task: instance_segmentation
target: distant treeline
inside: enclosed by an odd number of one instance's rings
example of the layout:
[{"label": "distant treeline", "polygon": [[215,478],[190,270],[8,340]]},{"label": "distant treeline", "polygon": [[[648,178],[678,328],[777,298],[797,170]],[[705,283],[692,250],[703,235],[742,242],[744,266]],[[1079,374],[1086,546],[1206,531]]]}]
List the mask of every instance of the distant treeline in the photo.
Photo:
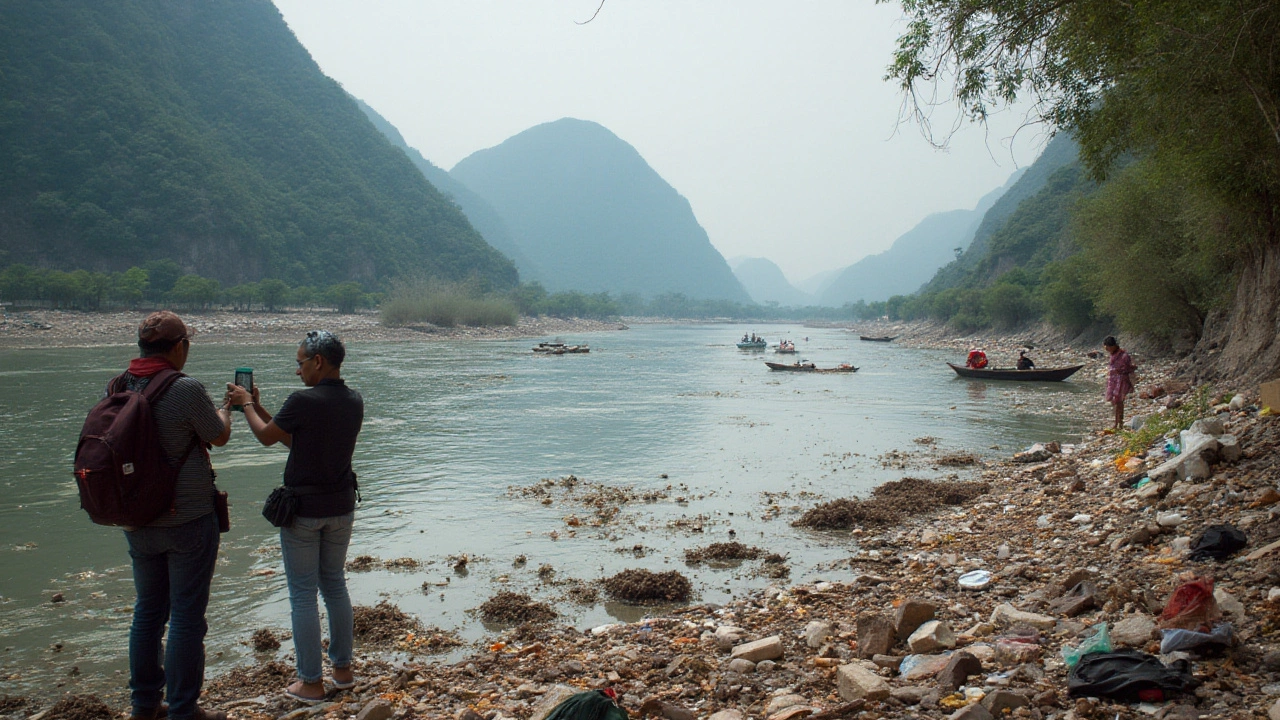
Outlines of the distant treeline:
[{"label": "distant treeline", "polygon": [[185,272],[172,260],[159,260],[121,272],[107,273],[78,270],[70,272],[14,264],[0,271],[0,300],[16,305],[92,311],[163,304],[190,310],[225,308],[244,310],[260,309],[273,312],[284,307],[328,307],[346,313],[377,304],[379,296],[365,292],[359,283],[348,281],[321,288],[309,286],[292,286],[277,278],[223,288],[218,281]]}]

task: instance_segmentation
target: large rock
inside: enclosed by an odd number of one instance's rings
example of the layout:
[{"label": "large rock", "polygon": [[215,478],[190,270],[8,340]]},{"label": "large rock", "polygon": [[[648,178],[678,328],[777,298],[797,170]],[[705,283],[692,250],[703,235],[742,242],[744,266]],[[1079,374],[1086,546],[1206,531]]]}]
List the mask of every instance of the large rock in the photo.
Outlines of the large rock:
[{"label": "large rock", "polygon": [[543,720],[561,703],[573,695],[583,691],[579,688],[562,684],[557,684],[550,687],[543,696],[534,706],[531,711],[531,720]]},{"label": "large rock", "polygon": [[1187,432],[1211,436],[1222,436],[1225,432],[1225,426],[1222,420],[1216,417],[1206,417],[1195,421],[1190,427]]},{"label": "large rock", "polygon": [[960,709],[948,716],[948,720],[994,720],[994,716],[985,708],[980,704],[973,704]]},{"label": "large rock", "polygon": [[1111,628],[1110,633],[1113,644],[1142,648],[1150,639],[1156,626],[1154,619],[1144,615],[1134,615],[1118,622]]},{"label": "large rock", "polygon": [[[1183,430],[1181,437],[1182,452],[1172,457],[1147,474],[1152,480],[1158,482],[1167,482],[1176,479],[1200,478],[1208,477],[1207,471],[1202,473],[1204,466],[1216,460],[1221,446],[1220,442],[1212,436]],[[1188,469],[1183,466],[1194,459],[1193,467]]]},{"label": "large rock", "polygon": [[1024,624],[1043,630],[1051,630],[1057,625],[1057,620],[1050,616],[1018,610],[1007,602],[996,607],[989,618],[989,622],[997,627]]},{"label": "large rock", "polygon": [[717,627],[713,639],[718,649],[722,651],[728,651],[740,643],[745,633],[745,629],[735,626],[727,625]]},{"label": "large rock", "polygon": [[389,720],[392,716],[394,711],[391,705],[387,700],[381,699],[375,699],[366,704],[356,715],[356,720]]},{"label": "large rock", "polygon": [[732,672],[736,672],[742,674],[750,674],[756,672],[756,663],[740,658],[734,658],[727,664],[727,669]]},{"label": "large rock", "polygon": [[1219,462],[1232,463],[1238,462],[1242,456],[1242,450],[1240,446],[1238,438],[1234,435],[1223,435],[1218,438],[1219,444]]},{"label": "large rock", "polygon": [[913,653],[924,654],[935,652],[939,650],[955,648],[956,642],[956,637],[946,622],[937,620],[932,620],[923,624],[908,637],[908,645]]},{"label": "large rock", "polygon": [[942,655],[910,655],[905,658],[900,666],[900,678],[906,682],[914,682],[935,676],[945,668],[949,661],[949,657]]},{"label": "large rock", "polygon": [[967,679],[982,672],[982,665],[979,659],[971,653],[964,651],[958,651],[951,656],[948,663],[937,675],[938,686],[948,692],[953,692],[966,683]]},{"label": "large rock", "polygon": [[1268,709],[1268,716],[1269,720],[1280,720],[1280,700],[1278,700]]},{"label": "large rock", "polygon": [[856,630],[857,638],[857,657],[862,658],[870,658],[874,656],[887,654],[894,644],[896,637],[896,627],[885,615],[865,613],[857,618]]},{"label": "large rock", "polygon": [[1095,599],[1097,592],[1096,584],[1088,580],[1082,580],[1076,584],[1062,596],[1050,603],[1050,609],[1054,612],[1070,618],[1078,615],[1095,607]]},{"label": "large rock", "polygon": [[783,657],[783,646],[779,636],[772,636],[740,645],[734,648],[732,652],[732,659],[743,659],[758,663],[764,660],[774,660]]},{"label": "large rock", "polygon": [[837,670],[837,684],[840,697],[848,702],[860,699],[865,699],[869,701],[878,701],[889,697],[891,691],[887,682],[878,675],[856,663],[840,666]]},{"label": "large rock", "polygon": [[832,622],[824,621],[812,621],[805,626],[804,635],[808,647],[813,648],[820,648],[832,634],[833,630]]},{"label": "large rock", "polygon": [[934,618],[938,606],[934,603],[918,599],[912,598],[903,601],[896,611],[894,623],[898,640],[905,640],[922,624]]},{"label": "large rock", "polygon": [[906,705],[916,705],[920,703],[924,696],[928,694],[929,690],[925,687],[913,686],[893,688],[890,696]]},{"label": "large rock", "polygon": [[1021,694],[1004,690],[995,690],[984,697],[980,704],[995,716],[1001,716],[1006,709],[1010,711],[1020,707],[1029,707],[1031,703],[1030,699]]}]

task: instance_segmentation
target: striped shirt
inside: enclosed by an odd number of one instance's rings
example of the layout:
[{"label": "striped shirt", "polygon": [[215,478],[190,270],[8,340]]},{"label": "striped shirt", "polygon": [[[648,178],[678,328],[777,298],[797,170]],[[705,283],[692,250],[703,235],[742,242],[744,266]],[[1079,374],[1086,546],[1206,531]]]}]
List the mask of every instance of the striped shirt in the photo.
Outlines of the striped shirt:
[{"label": "striped shirt", "polygon": [[[174,527],[214,512],[214,473],[207,453],[202,445],[221,435],[225,427],[203,385],[193,377],[181,376],[152,405],[152,411],[164,452],[174,465],[192,448],[177,477],[174,513],[165,513],[147,526],[151,527]],[[125,372],[126,388],[140,392],[152,378],[140,378]]]}]

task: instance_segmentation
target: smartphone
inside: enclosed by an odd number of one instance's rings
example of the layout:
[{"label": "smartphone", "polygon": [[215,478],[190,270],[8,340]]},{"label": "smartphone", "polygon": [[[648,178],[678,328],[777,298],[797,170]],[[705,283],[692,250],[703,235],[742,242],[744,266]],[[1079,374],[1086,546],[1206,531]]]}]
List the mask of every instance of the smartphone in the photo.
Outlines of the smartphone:
[{"label": "smartphone", "polygon": [[[253,390],[253,368],[241,367],[235,370],[234,381],[235,385],[243,387],[251,393]],[[236,405],[231,408],[237,411],[242,410],[242,406]]]}]

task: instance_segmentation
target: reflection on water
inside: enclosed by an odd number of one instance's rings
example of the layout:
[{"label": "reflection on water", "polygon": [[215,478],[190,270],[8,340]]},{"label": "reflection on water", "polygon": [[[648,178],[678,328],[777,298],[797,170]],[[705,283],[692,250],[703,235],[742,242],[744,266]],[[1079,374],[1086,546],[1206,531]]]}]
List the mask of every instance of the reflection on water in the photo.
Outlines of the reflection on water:
[{"label": "reflection on water", "polygon": [[[626,568],[677,569],[691,578],[703,600],[723,602],[737,592],[767,584],[752,561],[731,568],[684,565],[683,550],[733,539],[788,555],[794,581],[841,575],[816,568],[849,555],[849,537],[798,531],[788,523],[816,501],[864,493],[887,479],[945,474],[922,461],[903,469],[882,466],[877,457],[890,450],[921,451],[912,438],[934,436],[937,452],[1018,446],[1045,439],[1072,440],[1084,427],[1068,413],[1045,415],[1015,410],[1030,393],[1062,406],[1098,390],[1082,381],[1024,388],[957,380],[939,353],[859,341],[841,330],[769,327],[769,336],[800,337],[798,357],[825,366],[851,361],[861,369],[850,375],[769,373],[761,362],[774,354],[739,352],[733,342],[756,326],[651,326],[566,339],[591,343],[591,355],[534,356],[527,341],[353,345],[343,374],[366,398],[366,421],[355,460],[364,500],[358,511],[351,555],[418,559],[416,571],[378,569],[350,575],[353,598],[368,606],[386,598],[429,623],[478,638],[486,631],[469,611],[502,589],[556,603],[564,621],[583,627],[662,612],[605,601],[586,607],[567,601],[565,580],[592,581]],[[8,692],[47,692],[59,681],[78,691],[121,687],[133,585],[121,531],[92,525],[79,508],[69,469],[79,426],[104,385],[133,353],[124,348],[8,351],[0,355],[0,418],[0,627],[9,650],[0,655],[0,677],[14,673]],[[233,530],[224,536],[210,609],[209,666],[212,673],[253,657],[244,641],[255,628],[289,626],[276,534],[259,515],[262,500],[279,481],[286,451],[259,446],[238,417],[231,443],[212,452],[221,487],[232,494]],[[292,347],[204,347],[195,343],[188,370],[217,396],[237,366],[252,366],[266,406],[274,410],[297,385]],[[612,487],[627,486],[654,499],[626,503],[617,517],[593,527],[592,509],[556,494],[549,504],[507,490],[570,474]],[[468,572],[454,573],[448,558],[466,553]]]}]

